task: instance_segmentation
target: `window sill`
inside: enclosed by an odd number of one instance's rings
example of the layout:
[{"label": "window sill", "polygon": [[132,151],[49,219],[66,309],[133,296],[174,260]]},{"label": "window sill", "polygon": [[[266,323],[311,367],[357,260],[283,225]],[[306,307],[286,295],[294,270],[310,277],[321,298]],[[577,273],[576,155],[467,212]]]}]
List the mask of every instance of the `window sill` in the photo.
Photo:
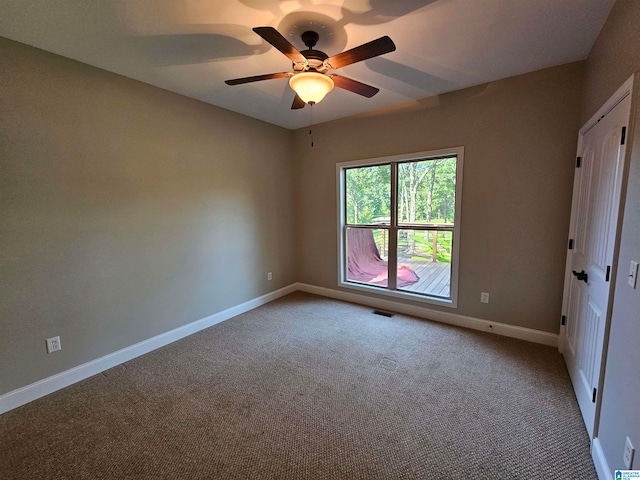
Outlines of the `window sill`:
[{"label": "window sill", "polygon": [[440,306],[455,309],[457,308],[457,303],[456,299],[446,299],[417,294],[409,292],[384,289],[386,288],[348,282],[338,281],[338,287],[347,288],[352,290],[390,297],[398,299],[403,299],[427,304]]}]

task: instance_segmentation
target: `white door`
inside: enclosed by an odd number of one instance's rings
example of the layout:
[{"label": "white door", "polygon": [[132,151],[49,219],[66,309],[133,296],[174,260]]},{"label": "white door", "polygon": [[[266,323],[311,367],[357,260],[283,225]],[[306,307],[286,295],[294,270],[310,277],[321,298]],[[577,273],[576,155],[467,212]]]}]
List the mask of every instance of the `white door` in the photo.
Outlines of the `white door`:
[{"label": "white door", "polygon": [[630,113],[631,95],[627,94],[620,100],[613,100],[592,125],[587,125],[581,132],[578,153],[580,166],[576,168],[567,270],[564,309],[566,317],[564,356],[579,404],[589,435],[593,439],[605,334],[610,307],[611,280],[614,274],[613,267],[626,142],[625,136]]}]

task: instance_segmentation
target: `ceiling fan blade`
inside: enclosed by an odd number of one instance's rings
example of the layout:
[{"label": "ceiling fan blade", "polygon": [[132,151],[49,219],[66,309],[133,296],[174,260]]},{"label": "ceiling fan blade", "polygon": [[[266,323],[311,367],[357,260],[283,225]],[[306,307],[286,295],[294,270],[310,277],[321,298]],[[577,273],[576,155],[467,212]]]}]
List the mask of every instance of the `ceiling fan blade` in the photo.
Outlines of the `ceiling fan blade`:
[{"label": "ceiling fan blade", "polygon": [[273,27],[256,27],[252,30],[259,35],[265,40],[289,58],[293,62],[300,63],[304,63],[308,60],[296,49],[296,47],[292,44]]},{"label": "ceiling fan blade", "polygon": [[292,74],[288,72],[284,72],[280,73],[277,73],[260,75],[227,80],[224,82],[228,85],[236,85],[248,83],[265,80],[290,77]]},{"label": "ceiling fan blade", "polygon": [[296,94],[294,98],[293,103],[291,107],[291,109],[298,109],[305,108],[303,107],[307,104]]},{"label": "ceiling fan blade", "polygon": [[385,36],[359,46],[336,55],[329,58],[326,61],[334,70],[345,66],[371,58],[397,50],[393,41],[387,36]]},{"label": "ceiling fan blade", "polygon": [[363,96],[368,98],[372,97],[379,92],[379,89],[370,85],[357,81],[347,77],[332,74],[330,76],[334,82],[335,86],[355,93]]}]

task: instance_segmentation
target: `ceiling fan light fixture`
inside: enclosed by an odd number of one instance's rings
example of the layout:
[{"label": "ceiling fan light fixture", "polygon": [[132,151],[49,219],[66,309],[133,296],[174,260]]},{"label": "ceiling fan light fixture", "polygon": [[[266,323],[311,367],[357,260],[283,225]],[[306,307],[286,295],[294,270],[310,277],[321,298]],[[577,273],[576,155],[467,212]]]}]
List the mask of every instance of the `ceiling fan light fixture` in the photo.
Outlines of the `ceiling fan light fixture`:
[{"label": "ceiling fan light fixture", "polygon": [[330,76],[315,72],[302,72],[294,75],[289,79],[290,86],[305,103],[313,104],[321,101],[334,87],[334,83]]}]

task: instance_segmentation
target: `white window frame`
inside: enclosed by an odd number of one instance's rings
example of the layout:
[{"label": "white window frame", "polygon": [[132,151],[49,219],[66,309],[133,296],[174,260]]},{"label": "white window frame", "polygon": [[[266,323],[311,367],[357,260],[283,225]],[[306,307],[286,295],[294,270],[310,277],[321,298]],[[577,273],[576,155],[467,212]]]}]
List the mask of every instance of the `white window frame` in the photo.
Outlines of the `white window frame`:
[{"label": "white window frame", "polygon": [[[454,147],[445,149],[427,151],[391,156],[336,163],[338,203],[338,286],[355,290],[362,292],[371,293],[453,308],[457,308],[458,297],[459,253],[461,230],[462,179],[463,173],[464,147]],[[386,287],[361,284],[348,281],[346,277],[346,222],[345,173],[348,168],[357,167],[362,167],[446,157],[456,157],[456,179],[455,202],[454,224],[452,245],[451,278],[451,287],[450,298],[443,298],[418,293],[396,290]],[[395,180],[392,180],[392,196],[396,195],[395,186]],[[391,204],[395,205],[396,199]]]}]

